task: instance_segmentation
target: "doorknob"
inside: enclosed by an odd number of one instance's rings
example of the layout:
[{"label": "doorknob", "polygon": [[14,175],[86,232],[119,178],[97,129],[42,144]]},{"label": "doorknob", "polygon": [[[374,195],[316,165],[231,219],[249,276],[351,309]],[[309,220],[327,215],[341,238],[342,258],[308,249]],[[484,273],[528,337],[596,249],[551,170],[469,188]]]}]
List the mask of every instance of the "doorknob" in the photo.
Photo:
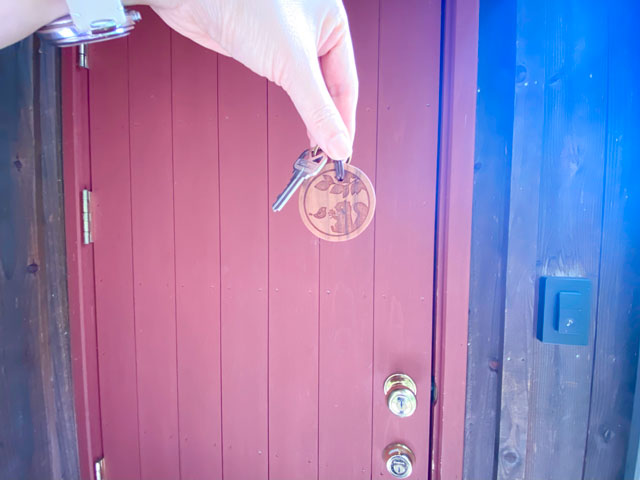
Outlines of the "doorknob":
[{"label": "doorknob", "polygon": [[414,413],[417,407],[417,400],[416,396],[417,390],[415,382],[406,374],[396,373],[388,377],[384,384],[384,392],[389,410],[395,415],[401,417],[409,417]]},{"label": "doorknob", "polygon": [[406,479],[412,474],[412,468],[416,458],[410,448],[405,445],[399,443],[387,445],[383,453],[383,457],[386,464],[387,471],[395,478]]}]

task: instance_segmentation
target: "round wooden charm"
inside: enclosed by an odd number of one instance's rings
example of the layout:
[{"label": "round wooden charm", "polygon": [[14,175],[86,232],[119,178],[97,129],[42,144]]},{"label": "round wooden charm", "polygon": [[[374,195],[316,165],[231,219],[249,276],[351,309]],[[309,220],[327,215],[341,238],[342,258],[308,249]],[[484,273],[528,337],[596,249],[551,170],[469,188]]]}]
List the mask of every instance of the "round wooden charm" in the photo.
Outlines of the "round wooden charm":
[{"label": "round wooden charm", "polygon": [[336,176],[334,162],[329,162],[320,173],[305,182],[301,189],[299,199],[299,210],[304,224],[313,234],[322,239],[335,242],[346,241],[355,238],[365,230],[371,222],[375,213],[376,199],[373,185],[364,172],[349,164],[344,164],[345,174],[343,181],[339,181]]}]

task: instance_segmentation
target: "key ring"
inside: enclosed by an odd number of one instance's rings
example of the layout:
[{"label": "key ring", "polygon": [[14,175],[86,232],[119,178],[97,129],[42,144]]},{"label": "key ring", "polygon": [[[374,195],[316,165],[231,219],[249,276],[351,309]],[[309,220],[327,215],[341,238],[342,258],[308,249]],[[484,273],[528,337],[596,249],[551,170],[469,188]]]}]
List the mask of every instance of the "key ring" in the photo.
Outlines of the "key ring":
[{"label": "key ring", "polygon": [[[320,145],[317,145],[311,149],[312,156],[316,156],[319,150],[321,153],[322,151],[319,146]],[[351,162],[352,156],[350,156],[345,160],[342,161],[346,164],[350,164]],[[331,159],[332,161],[336,161],[337,160]]]}]

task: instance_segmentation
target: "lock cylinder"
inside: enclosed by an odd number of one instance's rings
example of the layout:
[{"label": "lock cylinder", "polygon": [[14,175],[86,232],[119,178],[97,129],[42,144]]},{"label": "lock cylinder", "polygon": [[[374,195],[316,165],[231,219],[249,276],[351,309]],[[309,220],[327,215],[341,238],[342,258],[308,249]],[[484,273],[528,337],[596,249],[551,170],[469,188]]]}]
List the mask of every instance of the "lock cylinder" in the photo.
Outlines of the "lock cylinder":
[{"label": "lock cylinder", "polygon": [[415,463],[415,456],[410,448],[403,444],[399,443],[389,444],[384,450],[383,457],[387,470],[394,478],[404,479],[410,477],[412,473],[413,466]]},{"label": "lock cylinder", "polygon": [[415,413],[417,406],[417,388],[415,383],[408,375],[400,373],[395,373],[388,377],[384,384],[384,392],[389,410],[395,415],[402,418],[411,416]]}]

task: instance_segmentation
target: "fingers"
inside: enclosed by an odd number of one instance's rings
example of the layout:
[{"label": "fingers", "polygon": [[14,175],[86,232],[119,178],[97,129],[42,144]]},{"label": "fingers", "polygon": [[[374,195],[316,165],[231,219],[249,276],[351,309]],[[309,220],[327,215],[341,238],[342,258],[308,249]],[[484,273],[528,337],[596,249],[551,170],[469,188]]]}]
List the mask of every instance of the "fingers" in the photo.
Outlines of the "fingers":
[{"label": "fingers", "polygon": [[317,57],[306,61],[306,65],[297,67],[294,77],[290,83],[283,85],[301,116],[307,128],[310,138],[316,141],[319,146],[332,158],[339,159],[348,158],[352,151],[352,138],[326,86]]},{"label": "fingers", "polygon": [[352,141],[355,135],[356,111],[359,87],[352,42],[348,28],[346,28],[343,35],[338,38],[336,43],[325,55],[320,58],[320,64],[326,86],[348,130]]},{"label": "fingers", "polygon": [[358,92],[358,81],[352,43],[346,15],[341,4],[333,25],[327,29],[315,49],[308,49],[309,56],[303,63],[307,66],[296,72],[295,81],[286,89],[291,97],[306,125],[311,142],[320,146],[333,159],[345,159],[351,156],[355,129]]}]

